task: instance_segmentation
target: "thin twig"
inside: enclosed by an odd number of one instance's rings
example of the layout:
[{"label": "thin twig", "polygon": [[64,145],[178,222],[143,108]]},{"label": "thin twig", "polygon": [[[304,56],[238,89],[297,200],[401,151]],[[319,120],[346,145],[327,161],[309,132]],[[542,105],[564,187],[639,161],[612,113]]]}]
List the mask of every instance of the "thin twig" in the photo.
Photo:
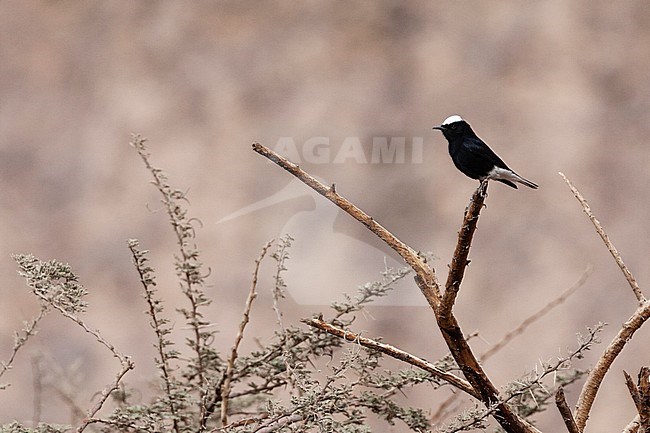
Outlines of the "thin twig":
[{"label": "thin twig", "polygon": [[89,410],[86,417],[76,430],[76,433],[82,433],[88,425],[93,422],[94,416],[101,408],[112,392],[118,389],[123,376],[130,370],[134,368],[133,362],[127,359],[122,365],[121,369],[117,374],[113,382],[103,389],[96,404]]},{"label": "thin twig", "polygon": [[364,337],[359,334],[343,329],[318,319],[301,319],[304,323],[350,342],[356,343],[364,347],[375,350],[407,363],[428,372],[434,376],[445,381],[475,398],[479,399],[480,397],[467,381],[453,374],[440,369],[430,362],[397,348],[388,344]]},{"label": "thin twig", "polygon": [[304,416],[298,413],[293,413],[295,414],[286,415],[276,419],[274,419],[270,422],[264,424],[254,431],[254,433],[271,433],[276,431],[286,426],[297,422],[303,420]]},{"label": "thin twig", "polygon": [[257,295],[256,289],[260,264],[266,255],[273,242],[273,239],[264,246],[260,255],[255,262],[255,267],[251,287],[247,297],[242,319],[240,323],[239,328],[232,347],[230,356],[228,360],[226,370],[224,374],[223,384],[221,387],[221,424],[224,426],[228,424],[228,409],[231,387],[231,383],[234,365],[238,355],[238,349],[243,337],[245,329],[248,323],[253,302]]},{"label": "thin twig", "polygon": [[156,292],[155,288],[156,284],[152,268],[147,265],[147,251],[139,250],[139,241],[135,239],[131,239],[127,241],[127,245],[132,254],[133,263],[138,273],[144,292],[144,297],[149,308],[148,313],[151,319],[151,325],[157,337],[155,345],[159,358],[157,365],[160,370],[167,399],[172,422],[172,428],[175,433],[180,433],[176,407],[176,399],[173,395],[173,391],[175,387],[170,362],[170,354],[166,348],[171,344],[166,336],[171,332],[170,328],[165,327],[168,320],[158,316],[162,311],[162,301],[156,298]]},{"label": "thin twig", "polygon": [[555,308],[563,303],[574,293],[585,284],[589,276],[593,272],[593,268],[590,264],[585,270],[576,282],[571,286],[565,290],[558,296],[552,300],[543,307],[525,319],[515,328],[504,335],[502,339],[480,356],[480,359],[484,362],[489,358],[499,351],[513,339],[517,336],[522,334],[528,327],[543,317]]},{"label": "thin twig", "polygon": [[560,172],[559,175],[564,179],[576,198],[581,204],[585,213],[592,223],[596,231],[603,241],[627,280],[637,299],[640,306],[644,303],[646,299],[641,290],[636,280],[628,268],[624,263],[620,254],[611,241],[598,220],[593,214],[588,203],[577,189],[564,174]]},{"label": "thin twig", "polygon": [[[10,369],[18,352],[26,343],[30,337],[36,335],[37,331],[37,326],[42,319],[46,316],[49,310],[48,304],[41,304],[41,310],[37,316],[28,322],[25,322],[25,327],[20,335],[17,331],[14,337],[14,344],[9,359],[5,362],[0,362],[0,378]],[[0,385],[0,389],[2,389],[2,385]]]},{"label": "thin twig", "polygon": [[566,426],[569,433],[581,433],[578,429],[572,414],[571,410],[568,405],[564,394],[563,387],[560,386],[557,390],[555,394],[555,400],[556,404]]},{"label": "thin twig", "polygon": [[134,364],[130,357],[124,355],[117,351],[114,346],[102,337],[98,330],[95,330],[87,326],[79,317],[74,314],[70,313],[56,303],[51,303],[52,307],[58,310],[62,315],[76,323],[88,333],[94,336],[97,341],[108,349],[121,363],[122,367],[116,376],[114,381],[103,389],[97,402],[87,413],[86,417],[76,430],[76,433],[80,433],[84,431],[95,415],[101,408],[112,392],[118,389],[120,381],[126,373],[134,368]]},{"label": "thin twig", "polygon": [[162,195],[162,201],[177,239],[180,254],[177,258],[177,274],[181,280],[182,290],[190,303],[190,310],[185,313],[186,319],[193,333],[193,340],[189,343],[196,354],[196,373],[198,378],[201,400],[206,396],[205,381],[207,354],[203,343],[206,338],[202,336],[206,324],[199,309],[200,306],[205,306],[206,302],[202,288],[204,276],[200,273],[201,264],[198,253],[190,244],[190,240],[194,238],[193,219],[187,217],[186,212],[177,202],[187,199],[185,193],[178,190],[173,190],[162,170],[155,167],[151,164],[150,155],[145,145],[146,139],[137,134],[133,134],[131,144],[136,150],[153,178],[152,182]]}]

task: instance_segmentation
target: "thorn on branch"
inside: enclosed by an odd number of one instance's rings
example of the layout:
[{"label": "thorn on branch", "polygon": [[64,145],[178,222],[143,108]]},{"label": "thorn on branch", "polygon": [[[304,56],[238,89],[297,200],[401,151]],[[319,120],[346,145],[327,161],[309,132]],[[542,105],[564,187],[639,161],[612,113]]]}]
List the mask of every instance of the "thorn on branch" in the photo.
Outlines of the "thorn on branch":
[{"label": "thorn on branch", "polygon": [[451,373],[444,371],[427,361],[409,353],[388,344],[364,337],[351,331],[346,330],[323,321],[321,316],[317,319],[303,319],[302,322],[310,326],[321,330],[342,339],[385,354],[419,368],[465,392],[475,398],[481,398],[478,394],[467,381]]}]

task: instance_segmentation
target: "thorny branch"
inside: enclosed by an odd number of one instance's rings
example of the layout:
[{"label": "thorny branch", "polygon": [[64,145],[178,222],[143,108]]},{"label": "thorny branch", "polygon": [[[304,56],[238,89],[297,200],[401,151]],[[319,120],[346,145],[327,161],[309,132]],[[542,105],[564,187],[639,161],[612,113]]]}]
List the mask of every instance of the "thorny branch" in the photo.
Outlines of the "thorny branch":
[{"label": "thorny branch", "polygon": [[151,165],[150,156],[145,144],[147,140],[138,135],[134,135],[130,144],[135,148],[153,178],[152,182],[162,195],[162,202],[168,215],[176,236],[180,254],[176,261],[177,274],[182,280],[182,288],[183,292],[190,302],[190,311],[182,310],[192,330],[193,338],[190,345],[197,355],[196,373],[201,391],[201,401],[206,396],[204,388],[208,354],[205,352],[203,343],[207,337],[205,329],[208,324],[203,318],[199,308],[205,306],[208,302],[200,288],[204,281],[204,277],[201,273],[201,265],[196,247],[191,244],[194,234],[193,219],[187,217],[187,213],[178,203],[187,199],[185,193],[171,188],[163,171]]},{"label": "thorny branch", "polygon": [[221,422],[224,426],[228,424],[228,409],[231,387],[231,382],[234,369],[234,365],[238,355],[238,349],[243,337],[245,329],[248,323],[252,304],[257,295],[256,289],[257,285],[259,269],[260,265],[273,241],[271,240],[264,246],[260,255],[256,261],[251,286],[246,302],[242,320],[239,326],[238,332],[235,338],[227,364],[226,370],[223,376],[221,388]]},{"label": "thorny branch", "polygon": [[96,341],[108,349],[119,361],[122,368],[117,374],[115,380],[103,389],[97,402],[88,412],[86,417],[77,429],[77,433],[83,432],[94,416],[101,408],[112,392],[118,388],[120,382],[125,374],[134,367],[133,361],[127,356],[121,353],[96,330],[88,326],[78,315],[85,310],[86,304],[82,297],[87,293],[85,288],[79,284],[77,275],[72,272],[69,266],[54,261],[44,262],[30,255],[13,255],[19,266],[19,274],[27,279],[27,284],[38,298],[45,304],[56,310],[63,316],[72,321],[94,337]]},{"label": "thorny branch", "polygon": [[464,392],[478,399],[478,395],[467,381],[451,373],[444,371],[427,361],[395,347],[360,335],[356,333],[343,329],[318,319],[302,319],[304,323],[350,342],[356,343],[364,347],[378,351],[426,371],[434,376],[444,380]]},{"label": "thorny branch", "polygon": [[139,250],[139,241],[135,239],[131,239],[127,241],[127,245],[132,255],[133,263],[138,273],[144,292],[144,297],[149,308],[148,313],[151,321],[150,323],[156,335],[156,340],[155,347],[158,353],[159,358],[157,362],[163,382],[164,389],[168,397],[168,401],[169,409],[172,421],[172,427],[175,433],[179,433],[179,425],[175,400],[171,397],[174,391],[174,379],[172,375],[172,368],[170,364],[170,360],[175,357],[175,353],[166,349],[171,343],[166,336],[172,331],[167,325],[168,321],[160,316],[163,310],[160,300],[155,297],[156,291],[155,289],[156,283],[153,273],[153,269],[147,264],[148,260],[147,255],[148,251]]},{"label": "thorny branch", "polygon": [[[38,323],[46,316],[49,311],[49,308],[47,304],[42,304],[39,314],[34,318],[28,322],[26,322],[22,334],[16,333],[14,337],[14,344],[9,359],[5,362],[0,362],[0,378],[10,369],[19,350],[23,347],[30,337],[34,336],[37,332]],[[7,385],[0,384],[0,390],[4,389]]]},{"label": "thorny branch", "polygon": [[559,358],[552,364],[542,362],[541,371],[536,371],[532,377],[523,379],[518,382],[514,382],[508,390],[505,390],[504,395],[500,401],[475,414],[465,423],[452,430],[448,430],[444,433],[452,433],[466,430],[470,427],[478,425],[495,412],[499,404],[505,404],[523,395],[529,394],[536,388],[544,388],[543,381],[546,377],[556,374],[570,365],[573,360],[582,356],[585,351],[589,350],[592,345],[598,342],[597,334],[602,331],[604,324],[600,323],[592,327],[587,328],[588,336],[583,337],[579,335],[579,342],[578,346],[563,357]]}]

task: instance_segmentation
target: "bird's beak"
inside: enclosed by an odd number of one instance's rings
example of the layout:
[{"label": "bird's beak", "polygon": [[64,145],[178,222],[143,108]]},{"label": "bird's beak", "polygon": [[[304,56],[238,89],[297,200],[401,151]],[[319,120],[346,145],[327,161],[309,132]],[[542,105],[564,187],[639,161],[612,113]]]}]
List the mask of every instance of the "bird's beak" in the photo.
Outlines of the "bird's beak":
[{"label": "bird's beak", "polygon": [[431,129],[435,129],[438,130],[443,131],[443,129],[444,129],[442,125],[438,126],[435,126]]}]

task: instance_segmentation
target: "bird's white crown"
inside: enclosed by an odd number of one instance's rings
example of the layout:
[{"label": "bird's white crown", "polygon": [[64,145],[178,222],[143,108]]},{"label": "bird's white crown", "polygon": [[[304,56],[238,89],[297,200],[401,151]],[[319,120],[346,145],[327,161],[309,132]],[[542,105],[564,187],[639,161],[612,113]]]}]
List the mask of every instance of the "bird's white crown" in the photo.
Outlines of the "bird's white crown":
[{"label": "bird's white crown", "polygon": [[462,117],[458,115],[451,115],[443,121],[442,125],[448,125],[456,122],[463,121]]}]

